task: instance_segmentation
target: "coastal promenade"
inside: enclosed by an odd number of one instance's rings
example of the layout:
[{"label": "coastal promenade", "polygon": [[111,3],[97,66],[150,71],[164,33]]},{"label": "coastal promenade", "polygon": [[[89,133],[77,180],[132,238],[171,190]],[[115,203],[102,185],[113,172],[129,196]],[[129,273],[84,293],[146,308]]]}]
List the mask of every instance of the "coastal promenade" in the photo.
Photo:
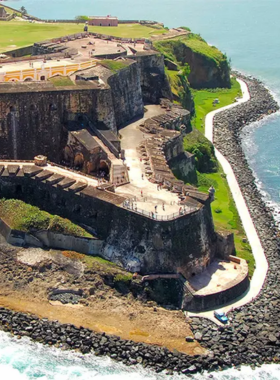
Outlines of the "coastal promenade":
[{"label": "coastal promenade", "polygon": [[[255,261],[255,268],[253,276],[250,282],[250,287],[244,296],[220,309],[226,313],[238,307],[240,307],[250,302],[258,296],[263,286],[268,269],[268,265],[266,257],[258,235],[248,209],[237,180],[231,166],[225,157],[215,148],[215,153],[218,160],[222,167],[225,174],[241,220],[248,240],[250,244]],[[218,113],[234,107],[250,100],[250,94],[246,84],[244,81],[237,79],[241,86],[242,96],[236,102],[230,105],[211,112],[206,116],[205,123],[205,135],[209,141],[213,142],[214,116]],[[218,322],[213,316],[213,310],[199,313],[187,313],[190,317],[194,316],[207,318],[217,323]]]}]

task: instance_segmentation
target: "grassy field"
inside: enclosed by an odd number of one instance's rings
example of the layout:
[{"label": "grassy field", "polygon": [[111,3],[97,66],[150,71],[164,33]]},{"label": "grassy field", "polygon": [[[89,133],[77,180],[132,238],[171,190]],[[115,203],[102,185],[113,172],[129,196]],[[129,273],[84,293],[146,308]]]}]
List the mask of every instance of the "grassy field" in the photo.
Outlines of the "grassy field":
[{"label": "grassy field", "polygon": [[79,226],[71,222],[70,220],[62,218],[56,215],[52,215],[35,207],[23,202],[19,200],[11,199],[10,200],[0,199],[0,217],[8,223],[11,228],[27,232],[31,232],[34,230],[47,229],[54,232],[59,232],[75,236],[88,237],[93,237]]},{"label": "grassy field", "polygon": [[[70,34],[78,33],[83,31],[84,24],[74,24],[60,23],[54,24],[32,23],[21,21],[11,21],[7,22],[3,21],[0,24],[0,52],[7,50],[12,50],[20,47],[27,46],[36,42],[45,40]],[[160,34],[166,32],[165,28],[157,29],[138,24],[121,24],[117,27],[97,27],[89,26],[89,31],[105,34],[108,34],[120,37],[128,37],[135,38],[148,37],[155,34]]]},{"label": "grassy field", "polygon": [[[236,97],[241,96],[240,84],[233,78],[231,80],[232,87],[229,89],[224,89],[202,90],[193,90],[193,94],[195,105],[195,112],[196,114],[192,121],[192,125],[200,131],[204,133],[204,124],[207,113],[230,104],[234,102]],[[219,99],[219,104],[213,106],[213,99]]]},{"label": "grassy field", "polygon": [[252,276],[255,262],[251,250],[250,246],[246,241],[245,243],[246,236],[228,185],[224,174],[220,166],[217,173],[203,173],[202,177],[199,181],[200,183],[199,190],[207,192],[211,184],[215,187],[216,192],[214,201],[211,205],[215,228],[221,231],[226,230],[234,233],[234,238],[237,255],[247,261],[249,269],[249,275]]},{"label": "grassy field", "polygon": [[[221,231],[230,231],[234,233],[235,244],[237,255],[247,261],[249,268],[249,275],[252,276],[255,262],[249,245],[246,241],[246,236],[241,222],[225,176],[219,164],[217,172],[211,173],[198,173],[198,187],[200,191],[207,192],[210,186],[213,185],[216,191],[215,196],[215,200],[211,205],[215,228]],[[206,114],[213,110],[233,103],[235,98],[241,94],[238,82],[232,78],[232,89],[203,90],[193,91],[196,113],[192,121],[192,125],[198,129],[201,133],[195,130],[191,134],[195,140],[189,139],[188,141],[188,136],[185,137],[184,146],[186,148],[190,145],[194,146],[200,144],[204,145],[204,139],[199,137],[204,131],[204,122]],[[215,98],[219,98],[220,103],[214,107],[212,103]],[[199,148],[203,153],[208,154],[210,160],[214,157],[206,150],[204,151]]]}]

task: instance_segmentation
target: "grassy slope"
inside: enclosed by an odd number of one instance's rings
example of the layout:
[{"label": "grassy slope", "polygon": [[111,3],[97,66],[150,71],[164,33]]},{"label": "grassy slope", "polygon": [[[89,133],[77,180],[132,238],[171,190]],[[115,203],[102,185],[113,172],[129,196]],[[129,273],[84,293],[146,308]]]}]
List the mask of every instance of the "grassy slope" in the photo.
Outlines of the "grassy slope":
[{"label": "grassy slope", "polygon": [[[21,21],[12,21],[6,22],[4,21],[0,22],[0,51],[11,50],[15,48],[15,47],[8,47],[15,44],[16,48],[26,46],[41,41],[70,34],[78,33],[83,31],[83,24],[67,23],[55,24],[32,23]],[[160,29],[156,29],[146,26],[138,24],[121,24],[117,27],[97,27],[89,26],[89,31],[121,37],[132,37],[130,38],[139,37],[148,37],[154,34],[160,34],[165,32],[164,28]]]},{"label": "grassy slope", "polygon": [[[222,169],[220,166],[217,173],[211,173],[203,174],[204,178],[215,187],[216,192],[215,195],[215,201],[211,204],[213,217],[215,226],[218,230],[225,230],[233,232],[237,256],[247,260],[249,268],[249,275],[253,275],[255,261],[248,243],[243,242],[243,239],[247,239],[242,225],[233,199],[224,174]],[[199,190],[202,191],[207,192],[209,187],[207,183],[207,186],[199,186]]]},{"label": "grassy slope", "polygon": [[154,46],[167,58],[181,65],[183,64],[178,58],[178,51],[180,51],[180,46],[182,43],[189,47],[193,51],[198,54],[203,55],[209,59],[215,61],[218,66],[222,62],[227,60],[226,56],[218,49],[216,47],[208,45],[206,41],[204,40],[198,35],[191,33],[185,36],[176,37],[172,39],[154,42]]},{"label": "grassy slope", "polygon": [[211,59],[217,62],[218,63],[226,59],[225,55],[218,49],[214,46],[208,45],[209,44],[198,35],[196,34],[191,33],[186,36],[187,37],[182,37],[180,38],[181,42],[183,42],[195,52],[206,56]]},{"label": "grassy slope", "polygon": [[[236,79],[232,78],[231,82],[232,86],[231,89],[226,89],[204,90],[193,90],[193,95],[195,104],[195,108],[196,114],[191,124],[200,131],[204,133],[204,124],[207,113],[230,104],[234,102],[236,97],[241,96],[240,86]],[[220,103],[213,107],[213,100],[217,98],[219,99]]]},{"label": "grassy slope", "polygon": [[74,236],[93,237],[82,228],[68,220],[55,215],[52,215],[35,207],[18,200],[11,199],[9,200],[0,199],[0,218],[2,218],[9,224],[11,228],[27,232],[34,230],[47,229],[56,232],[60,232]]},{"label": "grassy slope", "polygon": [[[212,183],[216,190],[215,196],[215,200],[212,204],[212,210],[215,227],[220,230],[228,230],[234,232],[235,236],[235,243],[237,254],[238,256],[247,260],[249,268],[249,274],[252,275],[254,268],[254,260],[250,246],[242,241],[246,236],[240,220],[229,188],[224,174],[220,165],[217,173],[205,173],[199,177],[199,190],[206,192]],[[240,95],[240,87],[235,78],[232,82],[232,89],[202,90],[194,91],[194,98],[196,111],[196,115],[192,121],[193,126],[197,127],[204,134],[204,122],[206,114],[213,110],[232,103],[236,97]],[[214,107],[211,102],[216,98],[219,98],[220,103]]]}]

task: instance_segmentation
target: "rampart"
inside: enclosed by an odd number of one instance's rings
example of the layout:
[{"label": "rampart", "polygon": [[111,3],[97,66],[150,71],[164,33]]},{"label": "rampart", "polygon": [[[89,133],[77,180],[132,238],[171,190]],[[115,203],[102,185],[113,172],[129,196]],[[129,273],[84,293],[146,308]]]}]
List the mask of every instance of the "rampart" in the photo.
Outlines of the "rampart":
[{"label": "rampart", "polygon": [[199,273],[204,269],[217,253],[216,248],[217,237],[214,231],[209,200],[203,205],[197,201],[195,210],[187,214],[179,215],[174,219],[162,222],[143,216],[122,207],[125,198],[105,190],[101,190],[88,184],[88,181],[83,182],[74,179],[72,173],[65,171],[61,174],[54,172],[52,166],[41,168],[31,164],[14,163],[0,165],[0,191],[1,197],[22,199],[43,209],[89,226],[95,231],[98,238],[104,241],[104,247],[100,255],[131,270],[136,270],[142,273],[181,273],[187,277],[194,273]]}]

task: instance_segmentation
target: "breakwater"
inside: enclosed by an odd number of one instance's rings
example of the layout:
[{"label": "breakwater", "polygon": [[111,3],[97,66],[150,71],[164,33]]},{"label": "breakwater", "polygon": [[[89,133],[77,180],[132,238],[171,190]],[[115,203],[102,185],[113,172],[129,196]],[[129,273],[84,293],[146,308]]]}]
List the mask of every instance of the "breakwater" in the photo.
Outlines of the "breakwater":
[{"label": "breakwater", "polygon": [[[4,309],[0,309],[0,323],[3,329],[17,336],[27,336],[36,341],[46,344],[68,349],[78,349],[84,353],[93,352],[98,356],[108,355],[113,359],[128,365],[141,364],[145,367],[152,368],[157,372],[167,370],[169,374],[176,372],[187,374],[245,364],[257,365],[263,363],[279,362],[280,358],[280,340],[278,315],[280,311],[279,292],[278,285],[279,277],[278,270],[280,263],[277,235],[273,217],[263,202],[254,181],[253,173],[248,166],[242,148],[239,134],[245,125],[257,120],[267,114],[277,111],[278,107],[270,94],[261,83],[253,79],[242,78],[247,82],[251,97],[250,101],[227,111],[222,112],[215,117],[215,146],[226,156],[234,170],[264,248],[270,267],[265,285],[259,296],[253,302],[230,313],[231,322],[230,326],[217,328],[212,322],[203,319],[193,318],[191,324],[195,339],[199,341],[203,347],[207,348],[210,352],[208,356],[189,356],[177,352],[171,352],[164,348],[123,340],[116,336],[111,336],[104,334],[99,334],[84,328],[78,328],[72,325],[42,319],[21,313],[17,313]],[[192,341],[193,337],[186,337],[187,341]]]},{"label": "breakwater", "polygon": [[216,115],[214,119],[214,140],[216,148],[225,156],[231,165],[243,194],[266,255],[269,265],[269,271],[263,288],[258,297],[249,304],[239,308],[228,314],[231,320],[230,326],[216,329],[211,322],[203,319],[193,318],[191,325],[195,334],[195,338],[201,342],[202,346],[211,350],[211,355],[216,358],[216,365],[223,368],[229,366],[247,364],[255,365],[280,361],[280,339],[279,328],[280,324],[278,316],[280,311],[279,293],[279,271],[280,265],[278,233],[272,214],[266,206],[256,185],[254,175],[248,164],[241,146],[241,139],[240,134],[244,126],[259,120],[264,116],[278,111],[279,107],[268,90],[263,85],[260,81],[239,75],[247,84],[251,97],[249,101],[229,110],[224,111]]}]

